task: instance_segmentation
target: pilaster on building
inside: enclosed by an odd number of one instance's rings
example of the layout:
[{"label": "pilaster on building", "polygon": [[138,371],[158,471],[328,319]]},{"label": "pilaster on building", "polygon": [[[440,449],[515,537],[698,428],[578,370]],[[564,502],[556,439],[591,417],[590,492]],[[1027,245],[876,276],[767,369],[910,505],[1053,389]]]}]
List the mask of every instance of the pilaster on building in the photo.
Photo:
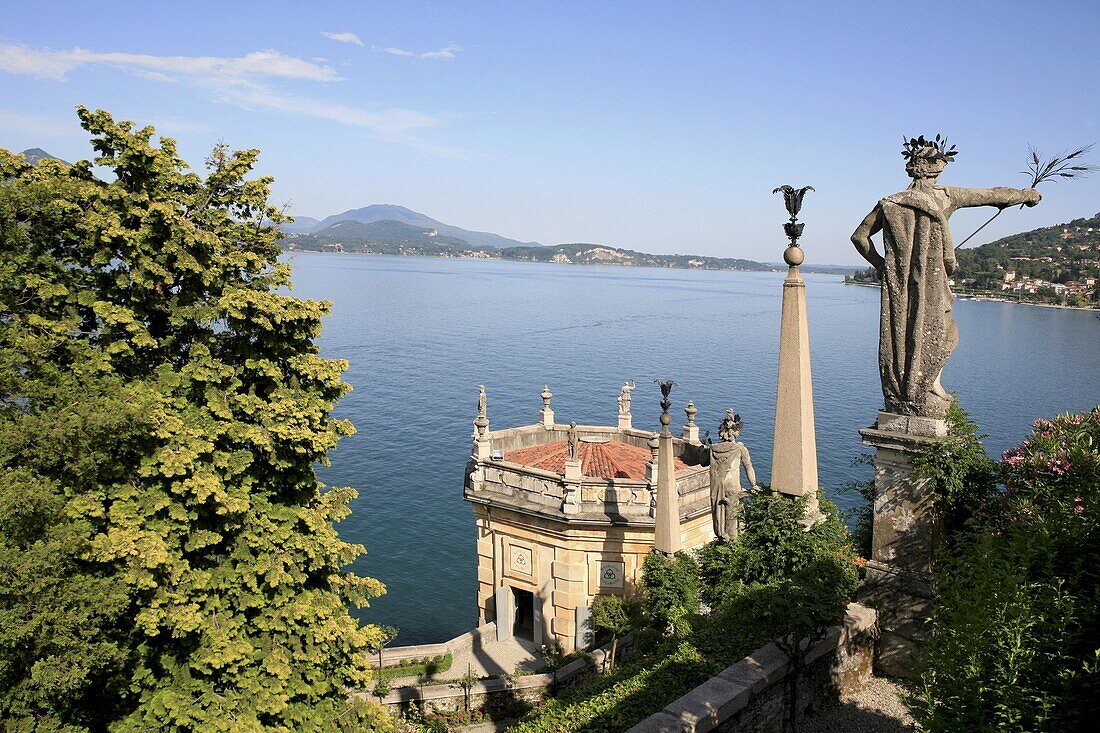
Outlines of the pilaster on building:
[{"label": "pilaster on building", "polygon": [[590,608],[596,595],[631,594],[639,586],[644,558],[656,548],[666,551],[697,548],[714,539],[711,517],[707,447],[672,435],[665,423],[660,433],[622,426],[621,412],[613,425],[575,425],[575,453],[570,450],[570,424],[546,423],[552,395],[546,387],[538,422],[530,425],[489,431],[488,416],[479,414],[469,463],[463,496],[474,509],[477,536],[478,570],[477,612],[479,625],[495,620],[500,638],[521,635],[539,644],[557,641],[567,651],[588,646],[591,637]]}]

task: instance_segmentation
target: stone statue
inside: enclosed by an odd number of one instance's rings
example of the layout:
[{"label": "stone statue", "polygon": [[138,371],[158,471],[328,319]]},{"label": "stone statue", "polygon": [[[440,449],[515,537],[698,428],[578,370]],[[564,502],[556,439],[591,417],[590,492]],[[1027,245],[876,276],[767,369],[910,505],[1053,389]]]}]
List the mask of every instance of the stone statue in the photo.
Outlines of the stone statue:
[{"label": "stone statue", "polygon": [[[943,419],[951,400],[940,383],[940,375],[958,341],[958,327],[951,315],[952,297],[948,281],[957,264],[947,220],[958,208],[984,206],[1003,208],[1017,204],[1036,205],[1041,197],[1035,189],[1004,188],[975,189],[936,185],[938,177],[957,152],[938,136],[933,140],[917,137],[904,143],[902,154],[907,160],[906,171],[913,181],[908,189],[880,200],[850,238],[859,252],[878,272],[881,288],[879,367],[886,413]],[[883,253],[878,253],[870,237],[881,230],[883,237]]]},{"label": "stone statue", "polygon": [[630,414],[631,409],[632,391],[636,388],[633,381],[625,382],[620,392],[618,399],[619,415],[626,415]]},{"label": "stone statue", "polygon": [[744,444],[737,441],[743,425],[741,418],[730,409],[720,424],[719,431],[720,442],[711,445],[710,480],[712,516],[715,536],[726,541],[737,537],[738,509],[743,492],[740,475],[742,464],[752,489],[757,488],[756,478],[748,449]]},{"label": "stone statue", "polygon": [[568,456],[570,460],[577,460],[579,457],[579,451],[577,425],[575,421],[571,421],[567,432],[568,452]]},{"label": "stone statue", "polygon": [[478,410],[478,417],[487,417],[487,399],[485,385],[479,385]]}]

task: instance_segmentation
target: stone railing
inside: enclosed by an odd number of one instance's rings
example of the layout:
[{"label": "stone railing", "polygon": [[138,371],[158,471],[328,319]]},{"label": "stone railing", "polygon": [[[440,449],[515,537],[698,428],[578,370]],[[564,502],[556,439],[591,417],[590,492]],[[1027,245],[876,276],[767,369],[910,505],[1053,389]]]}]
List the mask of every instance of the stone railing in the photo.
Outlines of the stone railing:
[{"label": "stone railing", "polygon": [[[489,502],[495,494],[522,508],[554,515],[562,514],[562,507],[568,489],[563,477],[557,473],[503,460],[471,461],[466,490],[467,498],[474,500],[480,495]],[[651,514],[654,487],[646,479],[624,478],[599,478],[584,476],[580,484],[577,513],[581,517],[612,517],[631,522],[648,523],[652,521]],[[676,472],[676,481],[682,510],[692,513],[700,506],[709,504],[709,478],[705,454],[706,448],[674,439],[674,454],[689,466]],[[551,428],[535,425],[488,432],[493,453],[506,453],[513,450],[566,440],[568,426],[556,425]],[[656,435],[648,431],[601,426],[577,426],[581,438],[593,436],[606,437],[648,450],[648,441]]]}]

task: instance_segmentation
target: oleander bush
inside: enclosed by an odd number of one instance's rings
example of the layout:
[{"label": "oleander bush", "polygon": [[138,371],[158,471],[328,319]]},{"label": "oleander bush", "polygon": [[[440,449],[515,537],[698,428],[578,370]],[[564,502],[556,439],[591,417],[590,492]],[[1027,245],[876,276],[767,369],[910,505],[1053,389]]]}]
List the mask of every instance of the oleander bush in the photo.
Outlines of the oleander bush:
[{"label": "oleander bush", "polygon": [[[952,544],[952,551],[938,562],[934,579],[939,601],[931,619],[933,632],[921,665],[921,687],[911,707],[920,724],[928,731],[1069,731],[1085,729],[1100,691],[1100,410],[1036,421],[1032,435],[1017,447],[1005,452],[996,469],[1001,488],[959,486],[955,496],[972,496],[962,504],[964,516],[953,518],[962,529]],[[948,467],[944,474],[959,475],[958,467]]]}]

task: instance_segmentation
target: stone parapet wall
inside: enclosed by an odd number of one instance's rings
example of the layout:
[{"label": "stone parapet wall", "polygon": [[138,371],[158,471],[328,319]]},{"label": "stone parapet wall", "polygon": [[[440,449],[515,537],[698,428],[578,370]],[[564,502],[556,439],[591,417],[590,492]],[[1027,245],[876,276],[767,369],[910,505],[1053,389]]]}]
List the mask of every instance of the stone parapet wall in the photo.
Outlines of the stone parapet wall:
[{"label": "stone parapet wall", "polygon": [[[496,626],[495,622],[488,622],[469,632],[465,633],[445,642],[429,644],[413,645],[386,648],[383,654],[384,664],[391,665],[404,659],[417,659],[455,653],[472,648],[483,639],[492,640],[496,638]],[[371,662],[371,667],[377,667],[377,656],[375,655]]]},{"label": "stone parapet wall", "polygon": [[[606,645],[551,672],[518,676],[510,679],[485,679],[477,681],[470,689],[470,708],[476,710],[494,698],[524,699],[537,702],[552,692],[569,688],[581,680],[586,672],[603,673],[610,651],[610,646]],[[464,708],[466,692],[455,682],[422,686],[414,684],[404,687],[396,687],[381,701],[383,705],[407,707],[411,705],[440,710],[460,710]],[[628,635],[619,640],[617,659],[621,661],[629,658],[635,649],[633,635]],[[368,691],[355,692],[356,697],[368,698]],[[422,648],[439,645],[421,645]]]},{"label": "stone parapet wall", "polygon": [[[785,718],[789,715],[791,665],[786,655],[772,642],[762,647],[632,728],[628,733],[744,733],[783,730]],[[849,605],[842,625],[831,628],[824,639],[814,644],[807,656],[807,662],[796,681],[798,718],[836,699],[840,693],[862,687],[871,676],[878,615],[871,609],[853,603]]]}]

